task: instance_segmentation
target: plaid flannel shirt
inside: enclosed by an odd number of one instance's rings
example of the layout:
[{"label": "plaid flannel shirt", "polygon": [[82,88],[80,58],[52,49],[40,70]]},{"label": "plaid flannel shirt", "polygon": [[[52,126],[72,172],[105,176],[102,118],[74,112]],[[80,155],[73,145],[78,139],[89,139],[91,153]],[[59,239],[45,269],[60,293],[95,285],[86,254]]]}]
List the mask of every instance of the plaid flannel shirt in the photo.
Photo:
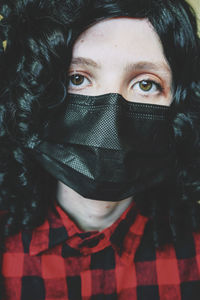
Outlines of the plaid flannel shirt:
[{"label": "plaid flannel shirt", "polygon": [[43,225],[30,232],[22,232],[6,240],[6,250],[3,256],[3,265],[2,269],[6,291],[6,300],[85,300],[195,300],[200,299],[200,233],[195,233],[190,237],[176,245],[166,245],[162,250],[156,249],[148,236],[148,219],[138,213],[133,202],[114,224],[100,232],[96,231],[87,232],[81,231],[63,210],[58,205],[55,212],[49,212],[48,217]]}]

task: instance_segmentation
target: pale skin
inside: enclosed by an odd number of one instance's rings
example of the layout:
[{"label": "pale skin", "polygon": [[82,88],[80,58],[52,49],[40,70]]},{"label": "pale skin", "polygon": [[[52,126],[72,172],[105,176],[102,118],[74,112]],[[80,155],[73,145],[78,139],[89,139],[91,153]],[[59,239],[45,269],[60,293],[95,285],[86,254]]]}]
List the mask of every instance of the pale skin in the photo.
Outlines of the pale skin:
[{"label": "pale skin", "polygon": [[[164,55],[162,45],[158,36],[150,24],[146,19],[118,18],[113,18],[102,21],[92,26],[80,35],[74,46],[72,56],[72,61],[69,70],[69,92],[78,94],[89,95],[100,95],[108,93],[120,93],[127,101],[147,103],[169,106],[172,101],[172,75],[170,67]],[[58,186],[57,200],[59,204],[69,215],[82,230],[87,231],[96,230],[100,231],[108,227],[114,223],[132,202],[132,197],[116,202],[112,202],[89,199],[83,197],[67,186],[59,181]]]}]

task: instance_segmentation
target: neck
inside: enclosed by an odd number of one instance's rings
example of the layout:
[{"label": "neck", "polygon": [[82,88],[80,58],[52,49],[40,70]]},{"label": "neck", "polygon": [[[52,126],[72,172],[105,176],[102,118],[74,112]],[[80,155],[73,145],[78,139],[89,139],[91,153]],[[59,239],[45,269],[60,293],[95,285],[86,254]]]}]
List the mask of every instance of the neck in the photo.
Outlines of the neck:
[{"label": "neck", "polygon": [[73,219],[80,229],[87,231],[97,230],[98,231],[105,229],[111,225],[117,220],[130,204],[132,201],[132,197],[127,198],[123,200],[116,202],[112,202],[97,200],[88,199],[83,197],[67,186],[60,182],[59,181],[58,186],[57,199],[59,204],[63,210],[67,212],[69,216]]}]

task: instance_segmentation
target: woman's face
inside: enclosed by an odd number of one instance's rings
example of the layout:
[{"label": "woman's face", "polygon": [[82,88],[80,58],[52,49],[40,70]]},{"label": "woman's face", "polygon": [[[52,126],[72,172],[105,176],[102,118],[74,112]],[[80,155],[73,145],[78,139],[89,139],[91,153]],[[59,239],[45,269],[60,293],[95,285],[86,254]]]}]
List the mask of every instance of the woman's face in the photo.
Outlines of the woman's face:
[{"label": "woman's face", "polygon": [[119,93],[127,100],[133,102],[151,103],[169,106],[172,101],[172,75],[170,67],[163,52],[163,48],[158,36],[149,22],[145,19],[119,18],[115,18],[102,21],[92,26],[80,35],[73,48],[72,61],[69,70],[69,83],[68,92],[73,93],[87,95],[100,95],[108,93]]}]

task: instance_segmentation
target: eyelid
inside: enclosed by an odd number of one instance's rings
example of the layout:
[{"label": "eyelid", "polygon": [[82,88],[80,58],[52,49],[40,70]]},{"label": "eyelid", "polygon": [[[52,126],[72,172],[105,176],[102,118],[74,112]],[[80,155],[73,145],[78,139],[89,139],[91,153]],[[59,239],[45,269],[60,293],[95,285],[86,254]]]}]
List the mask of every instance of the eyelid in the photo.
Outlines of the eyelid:
[{"label": "eyelid", "polygon": [[149,73],[141,73],[143,74],[139,74],[132,79],[131,80],[132,84],[134,82],[136,83],[144,80],[154,82],[158,84],[163,85],[163,80],[153,74]]},{"label": "eyelid", "polygon": [[69,69],[68,76],[69,77],[73,75],[80,75],[85,77],[88,78],[88,77],[91,78],[90,74],[88,72],[79,70],[72,70],[70,71]]}]

